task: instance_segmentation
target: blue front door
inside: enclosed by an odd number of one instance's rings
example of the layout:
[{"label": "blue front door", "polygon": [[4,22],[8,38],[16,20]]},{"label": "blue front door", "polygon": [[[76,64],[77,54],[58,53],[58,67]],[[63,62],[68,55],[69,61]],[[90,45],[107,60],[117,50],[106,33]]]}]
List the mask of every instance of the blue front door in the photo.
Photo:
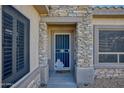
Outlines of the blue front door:
[{"label": "blue front door", "polygon": [[62,71],[63,70],[70,70],[70,34],[64,33],[66,34],[61,34],[57,33],[59,34],[55,34],[55,58],[54,62],[55,60],[54,65],[56,71],[58,69],[56,65],[55,65],[57,62],[61,64],[59,65]]}]

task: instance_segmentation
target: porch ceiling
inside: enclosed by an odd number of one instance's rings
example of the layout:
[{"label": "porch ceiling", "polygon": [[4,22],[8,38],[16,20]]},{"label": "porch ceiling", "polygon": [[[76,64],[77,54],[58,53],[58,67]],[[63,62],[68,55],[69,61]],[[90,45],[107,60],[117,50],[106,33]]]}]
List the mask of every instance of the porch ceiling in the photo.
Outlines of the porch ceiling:
[{"label": "porch ceiling", "polygon": [[33,5],[34,7],[40,15],[47,15],[49,11],[49,10],[48,6],[44,5]]}]

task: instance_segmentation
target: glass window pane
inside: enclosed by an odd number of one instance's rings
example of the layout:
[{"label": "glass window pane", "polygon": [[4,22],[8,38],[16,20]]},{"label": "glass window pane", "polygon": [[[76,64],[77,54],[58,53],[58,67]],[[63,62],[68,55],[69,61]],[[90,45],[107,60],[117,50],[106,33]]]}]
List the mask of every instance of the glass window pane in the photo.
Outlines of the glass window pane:
[{"label": "glass window pane", "polygon": [[117,61],[117,55],[115,54],[99,54],[99,62],[102,63],[116,63]]},{"label": "glass window pane", "polygon": [[99,31],[99,52],[124,52],[124,31]]},{"label": "glass window pane", "polygon": [[65,35],[65,45],[66,45],[65,49],[69,49],[69,35]]},{"label": "glass window pane", "polygon": [[120,63],[124,63],[124,54],[120,54],[119,57],[119,61]]},{"label": "glass window pane", "polygon": [[56,35],[56,39],[55,37],[56,41],[56,49],[63,49],[63,35]]}]

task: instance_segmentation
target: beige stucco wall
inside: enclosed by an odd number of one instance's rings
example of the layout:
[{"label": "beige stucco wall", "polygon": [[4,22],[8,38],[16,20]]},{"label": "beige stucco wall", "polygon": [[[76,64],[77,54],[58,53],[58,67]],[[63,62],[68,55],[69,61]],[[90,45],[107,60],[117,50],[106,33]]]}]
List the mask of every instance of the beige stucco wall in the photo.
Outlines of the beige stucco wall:
[{"label": "beige stucco wall", "polygon": [[0,4],[0,86],[1,88],[2,76],[2,16],[1,18],[2,14],[2,9]]},{"label": "beige stucco wall", "polygon": [[93,21],[93,25],[124,25],[124,18],[93,18],[92,23]]},{"label": "beige stucco wall", "polygon": [[38,47],[39,43],[38,45],[39,39],[39,24],[40,16],[39,15],[33,6],[27,5],[15,5],[12,7],[14,7],[19,11],[30,20],[30,71],[32,71],[36,68],[38,67],[39,63],[38,51]]}]

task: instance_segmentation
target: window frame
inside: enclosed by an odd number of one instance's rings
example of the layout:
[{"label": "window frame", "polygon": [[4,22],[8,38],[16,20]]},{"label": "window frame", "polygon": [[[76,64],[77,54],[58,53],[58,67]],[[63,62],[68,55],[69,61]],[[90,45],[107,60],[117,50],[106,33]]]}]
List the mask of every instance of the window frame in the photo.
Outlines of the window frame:
[{"label": "window frame", "polygon": [[[100,52],[99,51],[99,31],[102,30],[106,30],[119,31],[117,30],[122,31],[120,30],[124,31],[124,26],[122,25],[94,25],[94,30],[93,28],[94,32],[94,37],[95,35],[94,40],[94,64],[95,68],[124,68],[124,63],[119,63],[118,57],[119,59],[119,54],[124,54],[124,52],[102,52],[104,53]],[[100,63],[99,60],[99,54],[117,54],[117,63]]]},{"label": "window frame", "polygon": [[[14,84],[20,79],[28,73],[30,72],[30,19],[23,14],[15,8],[13,6],[9,5],[3,5],[2,8],[2,12],[5,12],[9,14],[10,12],[10,15],[15,19],[12,21],[16,23],[13,23],[13,30],[14,34],[13,34],[14,36],[12,38],[13,42],[12,49],[13,47],[12,53],[13,51],[12,55],[13,53],[12,57],[13,55],[12,60],[13,58],[12,67],[12,75],[9,77],[4,79],[3,77],[2,79],[2,83],[7,82],[7,83],[11,83],[12,81],[12,85]],[[17,31],[17,20],[22,20],[20,21],[25,23],[26,27],[25,29],[27,29],[27,30],[24,35],[25,36],[24,40],[26,45],[24,45],[25,47],[24,52],[24,56],[28,58],[25,59],[25,64],[24,62],[25,68],[24,67],[23,71],[18,71],[17,73],[16,67],[16,63],[17,65],[16,60],[16,52],[17,48],[16,50],[17,45],[16,41]],[[3,53],[2,55],[2,65],[3,63]],[[1,86],[4,87],[11,87],[10,85],[8,86]],[[14,14],[16,15],[13,15]],[[2,37],[3,39],[3,36]],[[3,46],[2,47],[3,49]]]}]

